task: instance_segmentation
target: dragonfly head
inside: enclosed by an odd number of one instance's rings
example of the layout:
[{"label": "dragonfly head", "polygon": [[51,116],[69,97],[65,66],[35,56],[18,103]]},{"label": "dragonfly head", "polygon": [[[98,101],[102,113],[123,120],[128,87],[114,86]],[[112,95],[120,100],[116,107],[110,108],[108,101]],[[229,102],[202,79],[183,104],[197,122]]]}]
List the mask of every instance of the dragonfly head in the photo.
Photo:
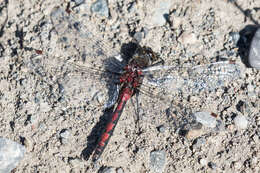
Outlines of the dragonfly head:
[{"label": "dragonfly head", "polygon": [[132,60],[131,58],[130,63],[136,64],[138,66],[142,68],[148,67],[150,65],[154,62],[158,60],[159,58],[158,54],[152,51],[152,49],[148,47],[138,47],[135,52],[135,55],[134,53]]}]

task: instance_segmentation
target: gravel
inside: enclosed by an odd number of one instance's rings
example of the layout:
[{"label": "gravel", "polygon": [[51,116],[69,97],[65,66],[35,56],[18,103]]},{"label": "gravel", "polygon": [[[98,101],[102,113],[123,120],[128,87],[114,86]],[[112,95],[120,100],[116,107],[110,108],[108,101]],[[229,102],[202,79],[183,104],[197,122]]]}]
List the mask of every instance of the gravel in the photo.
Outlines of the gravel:
[{"label": "gravel", "polygon": [[[260,5],[260,1],[248,0],[225,1],[159,0],[135,0],[103,0],[83,1],[79,0],[59,1],[7,1],[0,1],[0,136],[15,141],[21,140],[27,151],[12,172],[100,172],[104,167],[122,168],[124,172],[134,173],[139,172],[149,172],[162,166],[162,172],[259,172],[259,135],[260,76],[257,64],[259,58],[253,49],[258,45],[258,28],[256,35],[248,33],[247,28],[260,18],[260,14],[257,9]],[[149,46],[160,55],[166,65],[177,67],[170,71],[177,80],[180,75],[203,79],[204,81],[196,81],[189,90],[174,84],[166,88],[176,89],[172,95],[162,92],[161,87],[155,87],[145,82],[137,100],[135,96],[127,104],[111,138],[99,161],[94,164],[90,158],[111,113],[102,107],[107,100],[110,77],[102,76],[112,55],[121,51],[130,40],[135,36],[142,46]],[[235,62],[241,72],[237,75],[231,68],[214,69],[209,76],[204,76],[199,67],[189,71],[193,67],[202,66],[220,61]],[[218,118],[201,118],[202,129],[191,129],[187,126],[186,139],[180,129],[192,121],[191,115],[196,112],[215,112]],[[54,7],[60,7],[64,13],[62,20],[55,22],[53,14]],[[153,150],[165,152],[161,157],[150,166],[150,156]],[[91,30],[100,42],[91,43],[91,39],[85,39]],[[222,79],[233,78],[231,82],[219,81],[212,77],[217,73]],[[207,81],[213,82],[212,90],[204,90]],[[86,52],[90,47],[106,49],[103,51]],[[218,167],[213,170],[208,166],[208,162],[214,162]],[[170,97],[166,100],[156,97],[159,95]],[[155,77],[157,73],[149,73],[146,77]],[[159,128],[162,124],[166,127],[165,132]],[[65,128],[69,132],[59,133]],[[104,52],[108,57],[100,57]],[[158,77],[166,74],[158,72]],[[88,67],[94,70],[89,74]],[[80,158],[83,152],[85,161]],[[62,32],[57,32],[57,28],[61,28]],[[90,56],[97,52],[99,56]],[[199,158],[207,159],[200,162]],[[137,117],[138,108],[141,111]],[[104,83],[100,83],[100,78]]]}]

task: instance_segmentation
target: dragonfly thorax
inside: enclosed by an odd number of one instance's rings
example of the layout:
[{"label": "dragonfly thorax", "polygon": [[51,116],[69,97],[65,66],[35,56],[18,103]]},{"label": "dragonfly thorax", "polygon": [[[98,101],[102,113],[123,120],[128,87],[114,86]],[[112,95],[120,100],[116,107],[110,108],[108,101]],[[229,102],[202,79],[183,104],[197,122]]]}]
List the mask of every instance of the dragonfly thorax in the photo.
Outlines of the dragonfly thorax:
[{"label": "dragonfly thorax", "polygon": [[138,47],[135,52],[135,53],[130,61],[130,64],[134,64],[140,67],[140,68],[144,68],[149,66],[159,59],[158,55],[154,52],[153,52],[151,48],[147,47]]},{"label": "dragonfly thorax", "polygon": [[124,69],[124,73],[120,76],[120,81],[121,85],[122,85],[132,88],[137,88],[139,86],[141,79],[142,72],[140,67],[138,65],[132,64],[128,64],[130,65],[126,65]]}]

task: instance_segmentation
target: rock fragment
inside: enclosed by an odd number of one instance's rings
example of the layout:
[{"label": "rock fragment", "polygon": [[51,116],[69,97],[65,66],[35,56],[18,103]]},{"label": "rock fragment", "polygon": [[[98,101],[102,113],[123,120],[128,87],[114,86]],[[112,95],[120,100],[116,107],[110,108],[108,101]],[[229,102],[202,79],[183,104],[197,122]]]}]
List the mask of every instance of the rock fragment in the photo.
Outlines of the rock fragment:
[{"label": "rock fragment", "polygon": [[249,62],[250,66],[259,70],[260,68],[260,48],[259,50],[260,46],[260,27],[256,32],[252,40],[249,53]]},{"label": "rock fragment", "polygon": [[124,170],[121,168],[117,168],[116,171],[118,173],[124,173]]},{"label": "rock fragment", "polygon": [[160,133],[164,133],[166,129],[164,125],[161,125],[157,128]]},{"label": "rock fragment", "polygon": [[8,139],[4,138],[0,138],[0,173],[7,173],[12,171],[18,164],[22,159],[23,158],[26,151],[25,147],[22,145]]},{"label": "rock fragment", "polygon": [[154,151],[150,153],[150,169],[154,172],[159,173],[163,172],[166,160],[166,155],[165,151],[161,150],[162,151]]},{"label": "rock fragment", "polygon": [[94,2],[91,7],[91,11],[101,16],[103,16],[107,18],[108,16],[109,18],[109,11],[108,4],[106,0],[98,0]]},{"label": "rock fragment", "polygon": [[171,0],[165,0],[158,2],[155,8],[154,10],[153,8],[153,13],[151,13],[151,16],[149,20],[149,24],[151,27],[152,29],[152,27],[163,26],[166,22],[166,17],[168,14],[171,7],[173,3]]},{"label": "rock fragment", "polygon": [[211,169],[215,170],[217,167],[217,165],[213,162],[209,162],[208,165]]},{"label": "rock fragment", "polygon": [[206,127],[215,128],[217,124],[217,122],[216,118],[211,115],[211,113],[207,112],[198,112],[194,113],[194,115],[196,119],[196,121],[200,123]]},{"label": "rock fragment", "polygon": [[65,129],[62,129],[59,135],[60,137],[61,142],[62,144],[66,144],[68,141],[71,135],[69,130]]},{"label": "rock fragment", "polygon": [[248,121],[246,117],[241,115],[239,115],[235,117],[234,122],[236,127],[240,129],[246,129],[248,125]]},{"label": "rock fragment", "polygon": [[204,133],[206,132],[201,129],[191,129],[193,130],[189,130],[186,134],[185,137],[190,140],[195,139],[198,137],[204,135],[202,134],[206,134]]},{"label": "rock fragment", "polygon": [[199,161],[199,162],[202,166],[206,166],[207,164],[207,159],[203,158],[202,157]]},{"label": "rock fragment", "polygon": [[193,149],[196,149],[200,147],[206,143],[206,139],[202,137],[198,137],[200,138],[197,138],[194,142],[192,146]]},{"label": "rock fragment", "polygon": [[188,32],[184,32],[178,39],[181,43],[185,45],[192,44],[196,44],[198,41],[197,37],[194,33]]},{"label": "rock fragment", "polygon": [[231,32],[230,34],[229,32],[230,40],[231,41],[232,41],[234,45],[237,45],[240,38],[239,32]]}]

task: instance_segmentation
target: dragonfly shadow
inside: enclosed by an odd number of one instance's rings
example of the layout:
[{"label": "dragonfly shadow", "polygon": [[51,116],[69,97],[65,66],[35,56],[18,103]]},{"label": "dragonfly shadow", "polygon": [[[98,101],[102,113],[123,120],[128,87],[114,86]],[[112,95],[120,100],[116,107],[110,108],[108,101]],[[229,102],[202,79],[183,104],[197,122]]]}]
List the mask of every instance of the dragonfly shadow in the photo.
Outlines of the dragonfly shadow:
[{"label": "dragonfly shadow", "polygon": [[128,43],[122,44],[120,52],[121,52],[121,53],[127,61],[127,62],[132,58],[135,53],[135,52],[139,45],[137,44],[139,43],[134,42],[130,42]]},{"label": "dragonfly shadow", "polygon": [[104,130],[103,129],[105,128],[106,124],[109,119],[111,114],[112,114],[113,110],[113,108],[111,108],[109,109],[104,111],[103,115],[101,116],[99,121],[93,128],[90,134],[87,138],[87,147],[83,149],[83,151],[81,153],[81,157],[85,160],[89,160],[89,159],[91,155],[94,151],[98,143],[98,141],[101,135]]},{"label": "dragonfly shadow", "polygon": [[128,42],[130,43],[126,43],[122,44],[120,51],[120,56],[119,58],[117,54],[116,56],[118,57],[109,57],[109,58],[105,60],[104,64],[105,68],[107,71],[117,73],[124,68],[126,64],[128,64],[129,61],[133,56],[136,50],[139,45],[137,43],[133,42]]},{"label": "dragonfly shadow", "polygon": [[250,46],[253,38],[256,32],[259,27],[260,26],[254,25],[247,25],[246,27],[242,29],[239,33],[240,34],[240,38],[237,44],[238,48],[238,52],[240,56],[242,61],[247,67],[251,67],[249,63],[249,56]]},{"label": "dragonfly shadow", "polygon": [[[106,83],[106,87],[108,88],[109,94],[108,92],[109,99],[112,98],[112,99],[116,97],[112,96],[115,94],[115,87],[118,83],[119,84],[117,80],[112,80],[114,79],[118,79],[118,77],[123,68],[128,62],[134,54],[136,49],[138,45],[134,42],[130,42],[122,45],[120,50],[120,54],[123,61],[119,61],[117,58],[113,57],[108,58],[104,63],[106,71],[102,75],[102,77],[109,77],[106,75],[111,75],[111,81]],[[94,126],[90,134],[87,138],[87,147],[83,149],[81,153],[81,157],[85,160],[89,160],[90,157],[98,144],[100,138],[105,129],[105,127],[107,123],[111,118],[112,113],[114,109],[114,105],[105,110],[103,114],[100,118],[98,123]],[[118,76],[116,77],[113,76]]]}]

